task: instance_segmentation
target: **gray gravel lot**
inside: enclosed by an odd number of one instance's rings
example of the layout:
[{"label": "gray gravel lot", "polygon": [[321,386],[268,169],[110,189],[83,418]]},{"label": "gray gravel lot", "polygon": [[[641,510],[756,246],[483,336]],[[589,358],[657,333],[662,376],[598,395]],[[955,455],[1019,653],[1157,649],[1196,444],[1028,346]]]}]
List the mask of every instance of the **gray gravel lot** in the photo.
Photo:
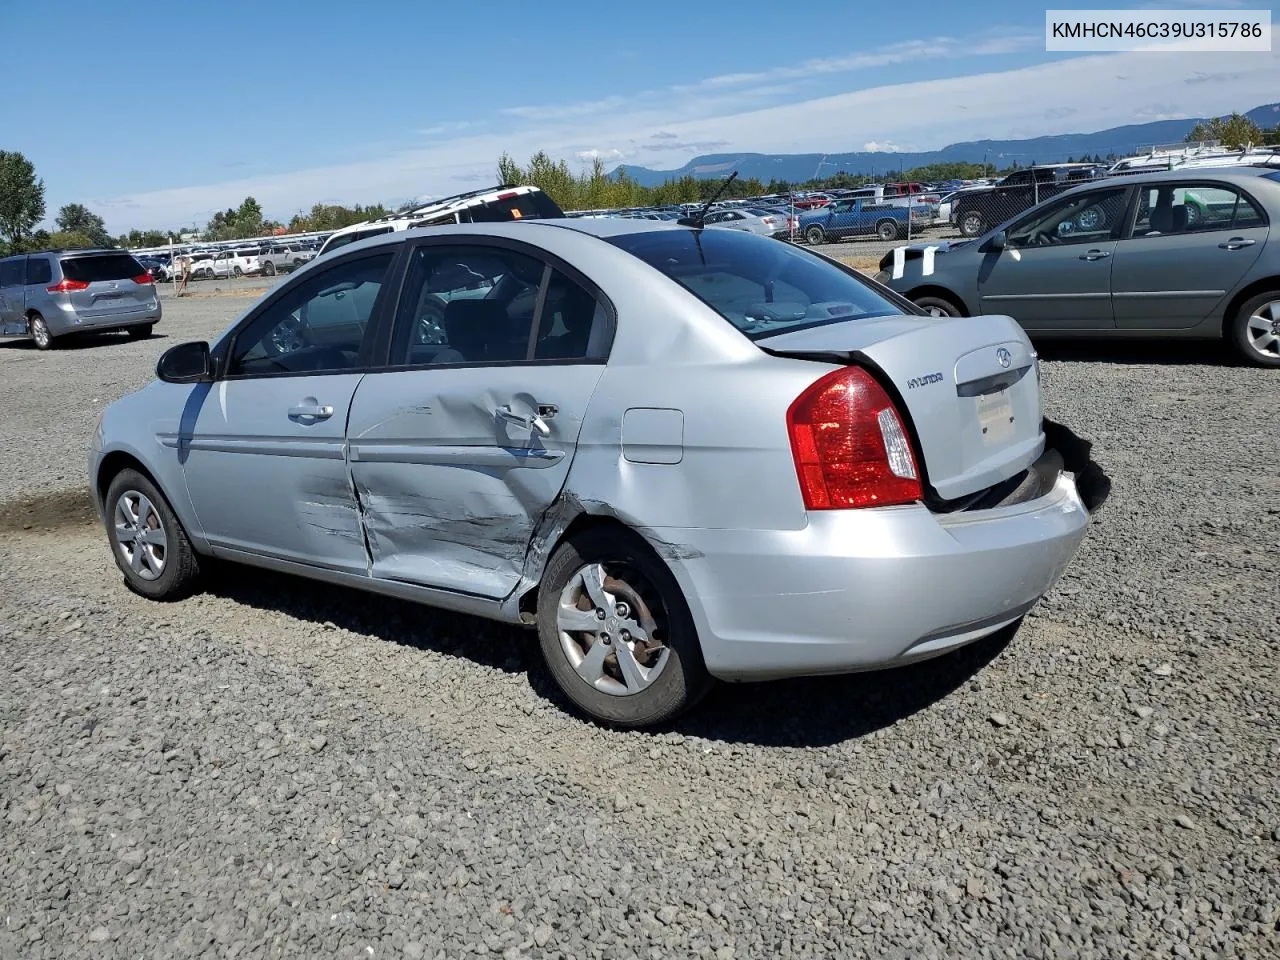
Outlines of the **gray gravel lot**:
[{"label": "gray gravel lot", "polygon": [[97,405],[145,382],[162,347],[218,331],[250,301],[208,298],[167,305],[163,341],[104,338],[50,354],[0,343],[0,403],[6,411],[0,501],[0,957],[274,956],[373,957],[926,957],[1107,958],[1280,956],[1280,590],[1280,436],[1273,427],[1280,385],[1275,373],[1225,365],[1222,351],[1198,345],[1044,349],[1049,414],[1090,440],[1114,487],[1065,579],[1017,631],[928,663],[883,674],[719,688],[697,713],[660,734],[605,732],[567,714],[539,665],[532,633],[283,577],[219,568],[208,593],[175,605],[154,605],[128,594],[83,506],[83,454]]}]

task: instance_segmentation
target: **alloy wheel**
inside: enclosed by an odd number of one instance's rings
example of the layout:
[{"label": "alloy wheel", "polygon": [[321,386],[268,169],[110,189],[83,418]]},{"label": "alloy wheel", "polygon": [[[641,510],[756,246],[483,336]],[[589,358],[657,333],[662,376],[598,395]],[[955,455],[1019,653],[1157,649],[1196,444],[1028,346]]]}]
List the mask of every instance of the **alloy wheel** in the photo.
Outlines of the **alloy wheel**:
[{"label": "alloy wheel", "polygon": [[570,665],[582,680],[601,692],[619,697],[637,694],[651,686],[662,673],[670,658],[670,652],[662,640],[666,615],[652,586],[633,568],[592,562],[578,570],[561,591],[557,609],[557,624],[561,648]]},{"label": "alloy wheel", "polygon": [[114,514],[114,524],[116,544],[129,569],[142,580],[155,580],[163,573],[167,557],[167,536],[161,516],[155,505],[147,496],[136,490],[130,489],[123,492],[117,499]]},{"label": "alloy wheel", "polygon": [[1250,316],[1246,324],[1246,339],[1252,350],[1268,361],[1280,360],[1280,299],[1262,303]]},{"label": "alloy wheel", "polygon": [[39,348],[44,349],[48,347],[51,341],[51,336],[46,323],[42,317],[34,317],[31,321],[31,335],[36,344]]}]

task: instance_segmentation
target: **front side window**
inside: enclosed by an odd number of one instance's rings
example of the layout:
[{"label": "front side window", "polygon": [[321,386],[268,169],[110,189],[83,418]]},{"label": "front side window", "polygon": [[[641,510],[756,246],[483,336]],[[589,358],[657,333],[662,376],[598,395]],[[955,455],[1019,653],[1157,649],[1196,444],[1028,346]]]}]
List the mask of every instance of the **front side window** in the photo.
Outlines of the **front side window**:
[{"label": "front side window", "polygon": [[1118,187],[1074,196],[1056,201],[1034,211],[1010,228],[1006,235],[1006,246],[1018,248],[1098,242],[1118,238],[1126,203],[1126,188]]},{"label": "front side window", "polygon": [[1240,229],[1265,225],[1265,218],[1249,199],[1232,188],[1220,185],[1185,183],[1143,187],[1140,192],[1133,233],[1135,237],[1182,233]]},{"label": "front side window", "polygon": [[235,376],[350,371],[362,365],[362,352],[377,298],[395,253],[389,250],[343,263],[307,278],[267,306],[236,336],[227,368],[228,375]]},{"label": "front side window", "polygon": [[414,250],[407,272],[390,360],[395,365],[513,362],[527,359],[533,320],[545,264],[525,254],[496,247],[425,245]]},{"label": "front side window", "polygon": [[855,274],[802,249],[742,231],[667,230],[614,236],[607,241],[630,253],[684,287],[754,341],[793,330],[904,313]]},{"label": "front side window", "polygon": [[0,288],[20,286],[24,283],[24,260],[20,257],[15,259],[5,260],[0,260]]}]

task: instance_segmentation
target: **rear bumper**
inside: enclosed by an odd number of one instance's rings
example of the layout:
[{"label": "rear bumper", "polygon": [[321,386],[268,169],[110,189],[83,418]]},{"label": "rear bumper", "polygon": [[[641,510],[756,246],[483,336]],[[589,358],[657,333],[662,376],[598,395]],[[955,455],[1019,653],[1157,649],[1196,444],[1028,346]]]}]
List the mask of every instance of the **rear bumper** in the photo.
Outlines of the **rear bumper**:
[{"label": "rear bumper", "polygon": [[155,305],[116,313],[85,317],[81,316],[68,306],[60,309],[55,314],[44,316],[53,336],[57,336],[78,331],[115,329],[138,325],[149,325],[159,322],[162,316],[162,304],[157,295]]},{"label": "rear bumper", "polygon": [[1071,475],[1063,472],[1046,494],[1023,504],[940,516],[921,506],[810,513],[807,527],[796,531],[656,530],[668,543],[671,564],[689,599],[709,671],[723,680],[758,680],[789,676],[849,672],[897,665],[933,656],[988,635],[1024,615],[1059,578],[1084,536],[1089,517]]}]

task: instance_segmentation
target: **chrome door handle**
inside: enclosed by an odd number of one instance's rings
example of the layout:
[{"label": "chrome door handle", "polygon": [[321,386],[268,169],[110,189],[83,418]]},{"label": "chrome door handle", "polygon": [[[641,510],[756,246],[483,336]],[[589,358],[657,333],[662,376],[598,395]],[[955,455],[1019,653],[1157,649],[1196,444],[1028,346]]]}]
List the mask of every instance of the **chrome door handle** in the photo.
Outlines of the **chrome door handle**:
[{"label": "chrome door handle", "polygon": [[332,406],[302,403],[290,408],[289,415],[290,419],[308,419],[323,420],[332,417],[334,410]]},{"label": "chrome door handle", "polygon": [[1227,250],[1236,250],[1253,245],[1257,242],[1253,239],[1240,238],[1236,237],[1219,244],[1219,248]]},{"label": "chrome door handle", "polygon": [[507,422],[533,430],[537,431],[544,436],[549,435],[551,429],[540,414],[543,407],[539,407],[539,414],[528,416],[517,413],[508,405],[503,405],[497,409],[496,413],[499,418]]},{"label": "chrome door handle", "polygon": [[1106,258],[1112,255],[1108,252],[1095,249],[1089,251],[1085,254],[1080,256],[1079,259],[1087,261],[1094,261]]}]

